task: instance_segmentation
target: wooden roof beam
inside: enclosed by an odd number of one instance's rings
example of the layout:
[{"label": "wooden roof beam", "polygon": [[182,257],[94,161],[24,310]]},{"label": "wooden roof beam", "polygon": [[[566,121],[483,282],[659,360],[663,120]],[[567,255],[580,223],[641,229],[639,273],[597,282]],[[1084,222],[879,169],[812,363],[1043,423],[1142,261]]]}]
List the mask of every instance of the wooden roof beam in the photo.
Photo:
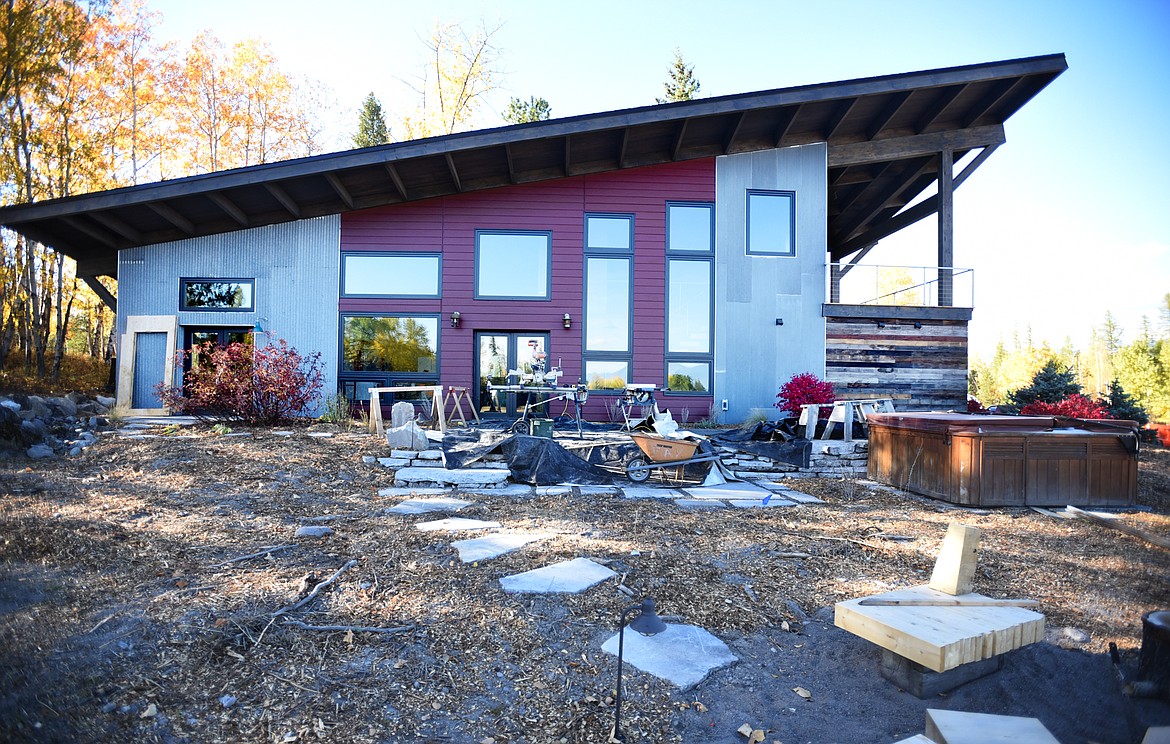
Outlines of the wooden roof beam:
[{"label": "wooden roof beam", "polygon": [[247,227],[249,223],[247,215],[236,205],[232,202],[221,192],[208,192],[207,195],[211,201],[243,227]]},{"label": "wooden roof beam", "polygon": [[354,209],[353,199],[349,192],[334,173],[326,173],[323,175],[334,191],[341,199],[348,209]]},{"label": "wooden roof beam", "polygon": [[301,215],[299,207],[285,191],[278,185],[273,183],[271,184],[264,184],[266,189],[281,205],[287,212],[295,218],[299,219]]},{"label": "wooden roof beam", "polygon": [[800,103],[799,105],[786,107],[781,109],[779,119],[773,133],[773,146],[777,147],[781,146],[782,141],[789,131],[801,108]]},{"label": "wooden roof beam", "polygon": [[854,98],[843,101],[836,106],[827,126],[822,133],[824,141],[828,142],[839,130],[845,120],[856,105],[860,98],[854,97]]},{"label": "wooden roof beam", "polygon": [[[850,237],[860,228],[872,220],[888,207],[890,201],[903,191],[925,170],[932,166],[934,157],[920,158],[916,165],[902,161],[898,163],[899,167],[896,171],[887,169],[868,187],[862,193],[867,197],[864,201],[859,197],[850,205],[849,209],[858,204],[857,210],[849,219],[840,221],[837,235],[846,238]],[[891,177],[883,180],[887,173]],[[842,209],[843,215],[848,210]]]},{"label": "wooden roof beam", "polygon": [[65,223],[93,239],[110,247],[116,248],[118,244],[117,240],[107,232],[89,224],[85,220],[79,216],[70,216],[62,219]]},{"label": "wooden roof beam", "polygon": [[451,154],[446,152],[445,159],[449,172],[457,192],[462,192],[463,190],[458,171]]},{"label": "wooden roof beam", "polygon": [[148,202],[147,206],[153,211],[171,224],[187,234],[192,236],[196,234],[196,230],[194,224],[180,214],[173,208],[162,202]]},{"label": "wooden roof beam", "polygon": [[81,278],[102,301],[115,313],[117,312],[117,301],[115,296],[98,280],[96,276],[88,275],[82,275]]},{"label": "wooden roof beam", "polygon": [[95,211],[90,215],[93,219],[127,239],[133,242],[139,243],[143,242],[143,236],[139,231],[131,227],[119,219],[108,213]]},{"label": "wooden roof beam", "polygon": [[622,132],[620,146],[617,162],[619,169],[627,167],[625,165],[629,134],[629,127],[623,127]]},{"label": "wooden roof beam", "polygon": [[846,144],[830,145],[828,155],[828,167],[843,167],[933,155],[945,148],[961,151],[1003,144],[1006,140],[1003,125],[987,126]]},{"label": "wooden roof beam", "polygon": [[903,91],[890,95],[889,100],[884,108],[872,121],[866,132],[867,139],[872,140],[877,137],[880,133],[894,118],[910,98],[914,91]]},{"label": "wooden roof beam", "polygon": [[566,135],[564,139],[563,170],[566,177],[570,176],[571,154],[571,135]]},{"label": "wooden roof beam", "polygon": [[972,126],[977,120],[994,109],[1023,84],[1023,78],[1016,78],[999,81],[993,85],[989,91],[968,111],[966,116],[961,120],[961,125],[965,128]]},{"label": "wooden roof beam", "polygon": [[934,123],[943,112],[960,94],[967,87],[963,85],[956,85],[941,90],[936,98],[915,123],[914,130],[917,134],[921,134]]},{"label": "wooden roof beam", "polygon": [[746,117],[746,112],[740,112],[729,129],[728,133],[724,139],[722,149],[724,155],[729,154],[733,143]]},{"label": "wooden roof beam", "polygon": [[682,119],[680,124],[677,128],[671,152],[671,160],[676,161],[682,148],[682,144],[690,118]]},{"label": "wooden roof beam", "polygon": [[[401,196],[404,201],[409,199],[406,188],[396,168],[392,163],[384,163],[384,167],[392,182],[395,188]],[[510,175],[512,174],[510,153],[509,151],[508,162]]]}]

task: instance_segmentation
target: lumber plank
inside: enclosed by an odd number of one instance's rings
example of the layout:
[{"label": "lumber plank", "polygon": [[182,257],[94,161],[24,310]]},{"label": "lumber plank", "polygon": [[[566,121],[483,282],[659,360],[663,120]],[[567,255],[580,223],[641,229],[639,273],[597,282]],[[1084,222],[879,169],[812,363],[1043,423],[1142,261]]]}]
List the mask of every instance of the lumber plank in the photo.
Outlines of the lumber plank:
[{"label": "lumber plank", "polygon": [[860,600],[859,604],[863,606],[898,606],[907,607],[922,606],[945,607],[967,607],[984,606],[993,607],[997,606],[1032,607],[1040,605],[1037,600],[1025,599],[968,599],[960,596],[947,599],[887,599],[869,598]]},{"label": "lumber plank", "polygon": [[926,737],[938,744],[987,744],[991,742],[1012,742],[1016,744],[1060,744],[1057,740],[1037,718],[1008,716],[935,709],[926,709]]},{"label": "lumber plank", "polygon": [[929,583],[930,588],[952,595],[970,594],[974,589],[973,581],[977,563],[977,550],[981,532],[978,528],[951,522],[946,534]]}]

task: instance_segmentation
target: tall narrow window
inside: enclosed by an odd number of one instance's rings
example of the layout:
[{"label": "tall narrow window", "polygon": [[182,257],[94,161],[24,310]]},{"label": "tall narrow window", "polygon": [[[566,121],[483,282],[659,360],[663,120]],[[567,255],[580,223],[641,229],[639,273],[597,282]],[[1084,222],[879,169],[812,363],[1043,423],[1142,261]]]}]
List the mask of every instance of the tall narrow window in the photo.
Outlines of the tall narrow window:
[{"label": "tall narrow window", "polygon": [[666,376],[665,385],[671,393],[708,393],[711,388],[710,372],[713,364],[713,280],[714,258],[714,205],[702,203],[667,203],[667,291]]},{"label": "tall narrow window", "polygon": [[633,237],[633,216],[619,214],[586,214],[585,219],[585,246],[584,368],[586,385],[595,390],[624,390],[632,364],[632,325],[631,305]]}]

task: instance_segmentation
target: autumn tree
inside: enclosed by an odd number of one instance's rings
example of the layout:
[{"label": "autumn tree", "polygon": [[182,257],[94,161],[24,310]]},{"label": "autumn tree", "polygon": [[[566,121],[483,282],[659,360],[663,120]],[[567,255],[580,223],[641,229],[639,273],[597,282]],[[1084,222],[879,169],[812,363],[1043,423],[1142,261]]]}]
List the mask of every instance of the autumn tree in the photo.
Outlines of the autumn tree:
[{"label": "autumn tree", "polygon": [[493,44],[493,38],[502,26],[489,27],[482,22],[472,33],[454,22],[437,22],[425,44],[427,59],[418,78],[409,84],[418,96],[418,104],[414,111],[403,117],[399,129],[406,140],[449,134],[471,128],[487,94],[497,88],[501,74],[498,68],[500,50]]},{"label": "autumn tree", "polygon": [[548,120],[551,116],[551,108],[549,103],[546,99],[533,96],[527,101],[514,97],[510,99],[508,106],[503,115],[504,120],[512,124],[516,124]]},{"label": "autumn tree", "polygon": [[390,141],[389,132],[381,104],[372,91],[364,100],[359,111],[358,124],[358,129],[351,139],[352,143],[355,148],[371,147],[386,144]]},{"label": "autumn tree", "polygon": [[674,51],[674,60],[668,71],[668,78],[664,84],[665,97],[656,99],[659,104],[693,100],[702,86],[694,75],[693,65],[687,65],[683,59],[680,50],[676,47]]}]

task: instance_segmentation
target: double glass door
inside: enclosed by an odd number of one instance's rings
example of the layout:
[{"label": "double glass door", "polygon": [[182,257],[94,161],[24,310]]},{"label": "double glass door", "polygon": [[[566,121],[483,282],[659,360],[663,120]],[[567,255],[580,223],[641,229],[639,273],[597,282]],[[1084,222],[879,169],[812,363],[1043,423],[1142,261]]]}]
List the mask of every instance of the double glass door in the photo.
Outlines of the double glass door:
[{"label": "double glass door", "polygon": [[[495,392],[489,390],[488,385],[505,385],[509,383],[508,370],[516,370],[530,375],[538,364],[548,364],[548,351],[549,333],[541,333],[482,331],[476,333],[476,377],[478,381],[476,404],[481,413],[496,413],[518,416],[518,408],[528,403],[530,394]],[[515,376],[510,382],[519,382]]]},{"label": "double glass door", "polygon": [[208,343],[213,347],[225,347],[232,343],[253,344],[252,327],[189,327],[184,327],[184,344],[183,348],[191,351],[190,355],[185,361],[185,371],[206,363],[206,356],[209,350]]}]

